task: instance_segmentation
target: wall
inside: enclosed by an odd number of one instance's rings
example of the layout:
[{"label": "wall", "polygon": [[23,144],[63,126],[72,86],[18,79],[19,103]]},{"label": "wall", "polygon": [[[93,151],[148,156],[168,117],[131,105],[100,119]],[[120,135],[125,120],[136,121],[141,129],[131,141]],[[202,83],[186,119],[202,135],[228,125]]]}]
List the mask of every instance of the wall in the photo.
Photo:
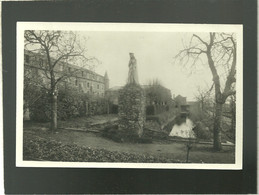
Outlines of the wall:
[{"label": "wall", "polygon": [[[73,65],[63,62],[59,62],[55,68],[55,70],[57,77],[64,75],[62,74],[66,74],[70,75],[70,77],[66,77],[63,81],[63,83],[68,83],[72,85],[80,90],[85,93],[88,93],[102,97],[104,97],[105,91],[105,86],[109,85],[110,84],[105,82],[109,82],[109,80],[104,78],[104,76],[98,74],[86,68]],[[39,54],[25,50],[24,53],[25,53],[24,58],[24,64],[26,68],[26,69],[30,69],[33,70],[33,74],[37,74],[42,77],[46,77],[44,74],[44,69],[42,68],[46,67],[46,61],[45,57]],[[47,78],[44,78],[45,82],[49,82]],[[107,75],[106,73],[106,77],[108,77]]]},{"label": "wall", "polygon": [[[146,101],[146,114],[149,115],[154,115],[169,111],[170,110],[174,108],[173,102],[171,98],[171,94],[170,90],[164,87],[159,85],[155,86],[149,85],[140,85],[140,87],[144,90]],[[110,89],[106,91],[106,97],[108,98],[110,102],[113,106],[118,105],[119,90],[123,88],[118,86],[116,87],[110,88]]]}]

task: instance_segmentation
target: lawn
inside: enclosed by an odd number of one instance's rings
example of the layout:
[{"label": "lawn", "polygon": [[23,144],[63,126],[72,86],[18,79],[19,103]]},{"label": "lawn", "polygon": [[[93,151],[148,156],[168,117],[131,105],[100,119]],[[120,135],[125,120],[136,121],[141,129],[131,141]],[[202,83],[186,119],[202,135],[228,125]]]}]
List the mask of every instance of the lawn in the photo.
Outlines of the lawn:
[{"label": "lawn", "polygon": [[[82,132],[66,130],[61,130],[57,133],[51,133],[43,128],[36,128],[32,125],[24,129],[24,160],[44,160],[63,161],[106,162],[155,162],[168,163],[185,162],[186,158],[186,143],[173,141],[169,143],[167,142],[161,142],[153,141],[153,143],[144,144],[134,143],[118,143],[103,137],[96,133]],[[219,152],[214,152],[211,145],[199,144],[195,144],[190,152],[189,159],[190,163],[234,163],[235,159],[234,146],[223,146],[223,150]]]},{"label": "lawn", "polygon": [[[84,128],[88,127],[92,125],[101,124],[114,121],[118,119],[117,115],[111,114],[107,115],[100,115],[85,117],[81,117],[71,118],[65,121],[58,121],[58,127],[61,128],[68,128],[72,127],[77,128]],[[47,122],[43,123],[36,122],[30,121],[24,121],[24,128],[29,129],[42,129],[44,130],[50,127],[50,123]]]}]

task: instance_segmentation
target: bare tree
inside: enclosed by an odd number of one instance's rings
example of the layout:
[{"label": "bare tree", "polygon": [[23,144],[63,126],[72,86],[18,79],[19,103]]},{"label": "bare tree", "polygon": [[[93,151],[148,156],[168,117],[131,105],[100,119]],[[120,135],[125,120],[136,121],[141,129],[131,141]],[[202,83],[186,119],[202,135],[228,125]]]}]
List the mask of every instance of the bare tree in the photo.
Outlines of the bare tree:
[{"label": "bare tree", "polygon": [[[236,55],[237,57],[236,48],[236,42],[234,34],[221,33],[216,33],[212,32],[206,37],[202,37],[201,35],[193,34],[189,44],[175,56],[176,62],[179,62],[180,64],[187,65],[192,69],[196,67],[201,64],[208,66],[210,70],[212,75],[215,92],[215,114],[213,130],[214,136],[214,146],[213,144],[215,150],[222,150],[221,141],[222,115],[222,108],[226,101],[228,97],[235,94],[235,90],[232,84],[236,82]],[[205,59],[208,62],[204,63]],[[222,86],[222,81],[224,83]]]},{"label": "bare tree", "polygon": [[[210,103],[211,97],[211,92],[214,86],[214,84],[213,84],[210,89],[202,89],[199,85],[197,88],[197,93],[195,95],[195,99],[199,102],[201,106],[201,110],[203,113],[208,111],[207,109],[211,102]],[[212,110],[210,109],[209,111],[211,112]]]},{"label": "bare tree", "polygon": [[40,85],[48,91],[51,97],[51,130],[56,132],[57,128],[57,99],[58,91],[57,87],[59,83],[65,79],[70,77],[76,74],[80,68],[76,69],[72,71],[67,68],[63,68],[63,70],[57,70],[58,64],[64,66],[65,66],[71,63],[76,64],[85,64],[90,61],[95,59],[91,58],[87,58],[85,54],[85,48],[81,47],[80,42],[78,35],[70,31],[63,31],[29,30],[24,31],[25,45],[25,49],[35,53],[35,55],[39,55],[44,57],[44,62],[38,64],[42,72],[44,77],[49,82],[42,82],[36,84]]},{"label": "bare tree", "polygon": [[[223,108],[223,117],[224,117],[230,120],[230,125],[229,130],[226,135],[229,139],[235,142],[236,124],[236,95],[233,95],[229,97],[227,101],[228,102],[225,108]],[[228,124],[229,126],[229,123]]]}]

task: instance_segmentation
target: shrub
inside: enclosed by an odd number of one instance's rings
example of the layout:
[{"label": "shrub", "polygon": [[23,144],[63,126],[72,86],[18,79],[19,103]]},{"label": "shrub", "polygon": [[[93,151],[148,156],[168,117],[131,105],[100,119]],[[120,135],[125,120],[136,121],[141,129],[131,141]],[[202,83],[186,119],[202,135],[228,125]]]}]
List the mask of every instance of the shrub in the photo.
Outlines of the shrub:
[{"label": "shrub", "polygon": [[32,102],[28,102],[30,113],[30,119],[35,121],[42,122],[46,122],[50,120],[51,118],[51,108],[50,99],[50,95],[43,90],[41,92],[42,94],[40,98],[35,102],[31,103]]},{"label": "shrub", "polygon": [[139,162],[146,163],[182,163],[182,161],[175,159],[167,158],[145,154],[137,154],[125,152],[110,151],[105,149],[99,149],[88,147],[83,146],[79,146],[75,144],[63,144],[59,142],[53,140],[49,140],[38,137],[33,137],[28,135],[24,136],[23,155],[23,160],[51,161],[76,162],[130,162],[141,163]]},{"label": "shrub", "polygon": [[[59,120],[66,120],[70,118],[81,116],[86,116],[86,102],[90,103],[89,104],[89,109],[92,115],[103,114],[107,112],[106,102],[105,98],[92,97],[70,86],[61,86],[58,91],[58,104],[57,115]],[[51,117],[51,98],[50,94],[43,90],[39,90],[39,97],[36,102],[31,103],[30,99],[24,101],[29,105],[30,116],[31,120],[41,122],[45,122],[50,121]],[[24,98],[29,97],[28,95]]]},{"label": "shrub", "polygon": [[143,138],[146,138],[152,140],[156,139],[157,140],[162,140],[164,141],[168,139],[168,133],[167,133],[164,131],[155,131],[149,130],[147,127],[146,129],[145,127],[144,132]]},{"label": "shrub", "polygon": [[209,129],[209,128],[205,126],[205,124],[201,122],[197,122],[196,125],[193,130],[195,134],[198,139],[209,140],[212,138],[212,133]]},{"label": "shrub", "polygon": [[114,114],[118,114],[118,105],[112,104],[110,106],[110,113]]},{"label": "shrub", "polygon": [[[85,114],[85,104],[83,100],[84,98],[83,94],[81,94],[71,89],[67,90],[63,89],[60,89],[58,95],[58,104],[57,115],[59,120],[65,120],[73,117],[82,116]],[[37,121],[40,122],[45,122],[50,121],[51,117],[51,98],[50,94],[43,91],[41,96],[34,104],[30,105],[30,101],[29,103],[30,115],[31,120]]]},{"label": "shrub", "polygon": [[139,137],[136,135],[129,132],[128,132],[121,130],[118,129],[118,125],[117,124],[115,125],[110,125],[106,126],[102,132],[102,136],[110,139],[116,142],[123,142],[140,143],[152,143],[152,139],[148,137]]},{"label": "shrub", "polygon": [[99,97],[95,97],[97,98],[92,98],[92,100],[89,99],[89,105],[90,115],[98,115],[107,113],[107,100],[105,98]]},{"label": "shrub", "polygon": [[146,115],[154,115],[155,114],[155,110],[153,105],[149,105],[147,106],[146,107]]},{"label": "shrub", "polygon": [[65,120],[69,118],[80,116],[84,116],[86,111],[85,104],[85,102],[87,99],[86,95],[76,89],[71,88],[65,89],[66,88],[62,88],[59,90],[58,99],[58,118],[62,120]]},{"label": "shrub", "polygon": [[180,125],[185,122],[186,122],[186,117],[184,116],[179,115],[174,119],[174,123],[178,125]]}]

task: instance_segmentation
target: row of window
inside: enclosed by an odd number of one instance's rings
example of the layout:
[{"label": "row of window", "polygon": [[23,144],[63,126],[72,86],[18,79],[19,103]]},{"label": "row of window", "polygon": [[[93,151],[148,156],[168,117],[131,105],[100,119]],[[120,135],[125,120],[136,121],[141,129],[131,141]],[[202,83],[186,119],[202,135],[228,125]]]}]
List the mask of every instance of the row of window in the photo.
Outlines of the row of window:
[{"label": "row of window", "polygon": [[[90,87],[90,83],[89,82],[85,83],[87,82],[83,83],[86,84],[84,85],[88,87],[86,88],[92,88],[90,89],[94,88],[95,85],[93,83]],[[104,86],[99,84],[96,84],[96,89],[102,89],[103,91],[104,87]],[[75,85],[78,86],[78,81],[79,80],[75,79]]]},{"label": "row of window", "polygon": [[[85,71],[81,71],[81,75],[82,77],[86,77],[86,78],[102,82],[104,82],[104,80],[102,76],[99,76],[94,74],[86,73]],[[29,64],[30,62],[30,57],[29,55],[25,55],[25,62]],[[60,64],[59,66],[59,70],[62,71],[64,71],[64,65]],[[68,68],[68,72],[72,73],[74,71],[73,68],[69,67]],[[39,59],[39,65],[42,66],[44,62],[43,63],[43,59]]]},{"label": "row of window", "polygon": [[[92,92],[92,94],[99,96],[104,96],[104,93],[98,92]],[[91,93],[89,92],[91,91],[87,91],[87,94]]]},{"label": "row of window", "polygon": [[[29,64],[31,60],[31,56],[27,55],[25,55],[25,61],[28,65]],[[39,58],[38,64],[41,66],[42,66],[44,62],[43,59]],[[35,59],[32,61],[36,62],[37,60],[35,56],[33,58]]]},{"label": "row of window", "polygon": [[[85,71],[81,71],[80,76],[84,78],[90,79],[102,82],[104,82],[104,79],[100,76],[98,76],[94,74],[86,73]],[[74,70],[70,67],[68,67],[68,72],[72,72]],[[59,66],[63,68],[60,68],[60,69],[62,72],[64,68],[63,65],[61,65]]]},{"label": "row of window", "polygon": [[[84,86],[88,87],[86,88],[91,88],[91,89],[95,87],[95,85],[96,85],[96,89],[100,89],[102,90],[104,89],[104,85],[103,84],[94,84],[90,85],[90,83],[85,81],[84,84]],[[31,71],[31,73],[35,76],[39,75],[38,69],[36,68],[32,68]],[[75,79],[75,85],[78,86],[78,79]],[[71,82],[71,79],[69,78],[68,77],[67,82]]]}]

